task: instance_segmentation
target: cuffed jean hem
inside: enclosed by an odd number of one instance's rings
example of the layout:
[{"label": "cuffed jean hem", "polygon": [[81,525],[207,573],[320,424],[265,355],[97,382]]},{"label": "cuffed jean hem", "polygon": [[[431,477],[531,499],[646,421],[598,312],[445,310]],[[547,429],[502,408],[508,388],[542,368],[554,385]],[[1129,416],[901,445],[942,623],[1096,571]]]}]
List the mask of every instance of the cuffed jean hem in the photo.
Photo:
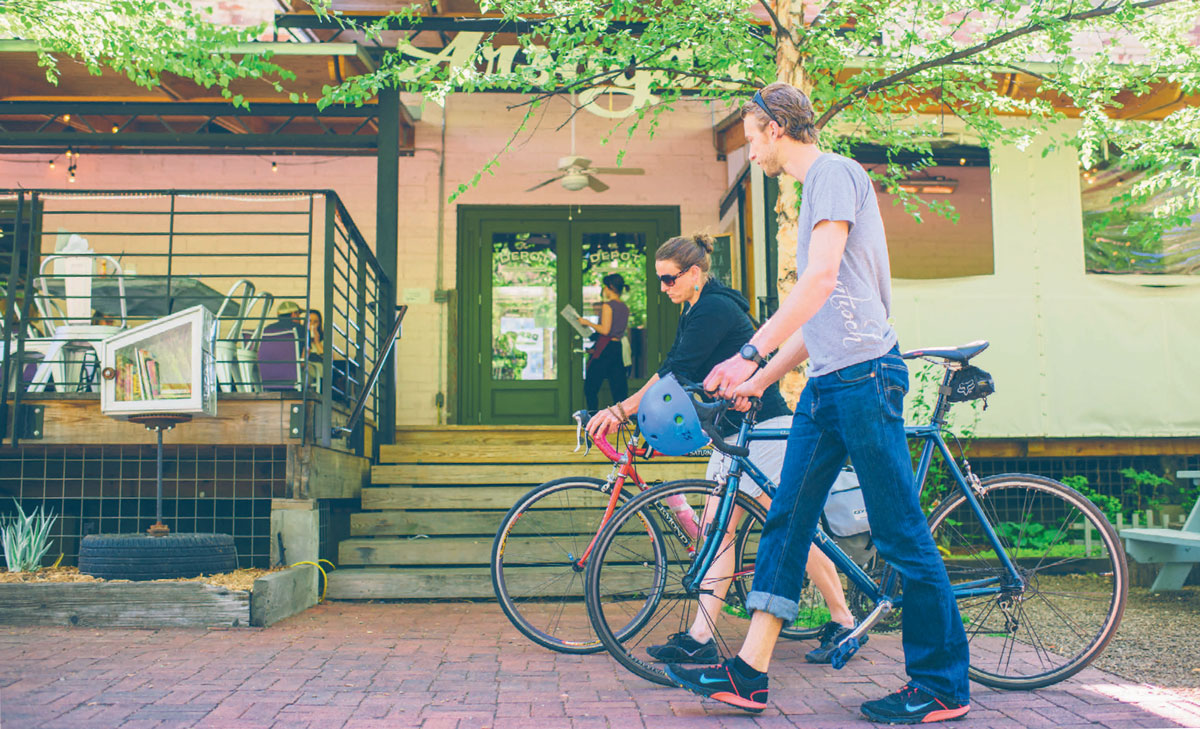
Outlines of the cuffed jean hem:
[{"label": "cuffed jean hem", "polygon": [[946,694],[942,692],[932,690],[918,681],[910,680],[906,684],[911,687],[917,688],[938,698],[952,701],[961,705],[969,705],[969,695],[960,697],[952,696]]},{"label": "cuffed jean hem", "polygon": [[780,596],[760,591],[751,591],[747,597],[746,606],[747,610],[751,612],[761,610],[781,619],[787,624],[794,622],[799,613],[799,606],[797,602]]}]

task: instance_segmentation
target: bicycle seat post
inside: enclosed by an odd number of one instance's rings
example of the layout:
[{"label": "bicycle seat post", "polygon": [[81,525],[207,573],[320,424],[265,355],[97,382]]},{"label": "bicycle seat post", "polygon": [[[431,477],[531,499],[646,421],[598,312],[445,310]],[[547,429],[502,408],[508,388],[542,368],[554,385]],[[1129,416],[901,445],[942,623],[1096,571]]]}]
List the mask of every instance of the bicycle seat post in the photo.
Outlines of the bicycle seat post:
[{"label": "bicycle seat post", "polygon": [[945,424],[945,419],[950,409],[950,403],[948,398],[951,393],[950,384],[955,368],[952,364],[947,363],[943,365],[944,369],[943,377],[938,389],[938,397],[933,412],[931,424],[939,427]]}]

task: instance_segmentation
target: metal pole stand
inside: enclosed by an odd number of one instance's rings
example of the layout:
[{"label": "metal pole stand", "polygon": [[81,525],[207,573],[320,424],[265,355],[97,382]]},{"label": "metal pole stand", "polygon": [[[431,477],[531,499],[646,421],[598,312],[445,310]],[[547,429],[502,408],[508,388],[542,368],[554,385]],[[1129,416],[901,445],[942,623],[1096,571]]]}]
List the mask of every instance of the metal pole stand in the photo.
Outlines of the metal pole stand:
[{"label": "metal pole stand", "polygon": [[148,430],[156,432],[157,436],[157,485],[156,508],[156,522],[148,528],[147,533],[151,536],[157,537],[168,535],[170,531],[169,527],[162,523],[162,503],[163,491],[162,484],[163,462],[163,432],[173,429],[175,425],[188,422],[192,419],[192,415],[182,414],[153,414],[149,415],[130,416],[129,421],[143,425]]}]

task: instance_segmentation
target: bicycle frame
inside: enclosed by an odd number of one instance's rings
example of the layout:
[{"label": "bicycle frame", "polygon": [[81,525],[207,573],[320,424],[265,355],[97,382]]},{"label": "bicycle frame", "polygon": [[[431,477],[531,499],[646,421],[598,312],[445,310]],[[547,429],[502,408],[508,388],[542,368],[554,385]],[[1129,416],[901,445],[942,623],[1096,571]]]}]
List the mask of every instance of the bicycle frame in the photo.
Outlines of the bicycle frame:
[{"label": "bicycle frame", "polygon": [[[1000,542],[990,521],[985,515],[977,497],[978,479],[968,468],[968,476],[960,469],[941,434],[941,429],[950,406],[944,392],[940,392],[931,422],[927,425],[905,427],[907,438],[923,440],[921,453],[914,475],[919,494],[923,488],[935,450],[940,454],[954,481],[979,521],[1003,568],[1006,579],[998,576],[953,585],[955,599],[996,594],[1005,590],[1020,590],[1025,586],[1023,579]],[[812,541],[846,577],[877,605],[886,605],[887,610],[902,607],[902,596],[895,594],[896,576],[894,571],[883,584],[877,583],[836,544],[818,525]],[[723,487],[714,492],[720,499],[716,514],[706,530],[722,532],[728,529],[741,477],[748,476],[772,498],[777,487],[746,456],[728,456],[733,459],[726,482]],[[710,569],[721,540],[709,539],[693,561],[682,580],[685,589],[692,590]],[[735,444],[744,446],[753,441],[786,439],[789,431],[780,429],[752,430],[749,423],[743,421]],[[944,391],[952,372],[948,368],[942,384]]]}]

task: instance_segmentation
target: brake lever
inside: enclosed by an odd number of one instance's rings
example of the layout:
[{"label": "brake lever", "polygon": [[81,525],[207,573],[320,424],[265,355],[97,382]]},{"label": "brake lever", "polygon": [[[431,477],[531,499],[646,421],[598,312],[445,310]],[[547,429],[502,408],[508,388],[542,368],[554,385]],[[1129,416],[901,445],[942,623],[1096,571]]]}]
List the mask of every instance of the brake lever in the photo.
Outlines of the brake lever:
[{"label": "brake lever", "polygon": [[576,447],[572,452],[577,454],[581,447],[585,449],[584,455],[587,456],[590,452],[591,442],[591,438],[586,435],[583,424],[583,414],[587,411],[577,411],[571,415],[577,424],[576,437]]}]

